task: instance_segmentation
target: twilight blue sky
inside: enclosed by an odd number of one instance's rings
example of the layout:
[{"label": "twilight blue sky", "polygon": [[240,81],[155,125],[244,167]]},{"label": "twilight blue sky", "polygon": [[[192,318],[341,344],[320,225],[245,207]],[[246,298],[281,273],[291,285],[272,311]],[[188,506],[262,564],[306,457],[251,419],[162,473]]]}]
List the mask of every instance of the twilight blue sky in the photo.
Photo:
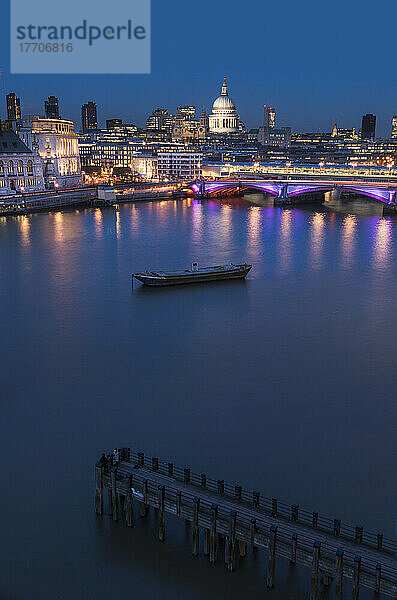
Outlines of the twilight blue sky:
[{"label": "twilight blue sky", "polygon": [[[397,84],[396,37],[397,5],[395,0],[331,0],[271,1],[253,0],[202,0],[198,2],[152,0],[152,75],[9,75],[9,20],[6,9],[0,23],[0,95],[14,91],[21,97],[23,114],[43,113],[43,98],[53,94],[60,98],[61,116],[80,122],[80,105],[92,99],[98,103],[100,123],[107,118],[121,117],[124,121],[143,125],[147,115],[156,107],[166,107],[173,112],[178,104],[204,105],[209,110],[214,99],[220,92],[221,81],[225,72],[229,85],[229,93],[236,103],[241,118],[250,128],[261,124],[263,104],[275,105],[279,124],[301,131],[329,130],[336,118],[340,125],[360,127],[362,113],[373,112],[378,116],[377,134],[389,135],[391,115],[397,114]],[[5,101],[1,97],[0,116],[5,118]],[[59,4],[61,10],[67,10],[67,2]]]}]

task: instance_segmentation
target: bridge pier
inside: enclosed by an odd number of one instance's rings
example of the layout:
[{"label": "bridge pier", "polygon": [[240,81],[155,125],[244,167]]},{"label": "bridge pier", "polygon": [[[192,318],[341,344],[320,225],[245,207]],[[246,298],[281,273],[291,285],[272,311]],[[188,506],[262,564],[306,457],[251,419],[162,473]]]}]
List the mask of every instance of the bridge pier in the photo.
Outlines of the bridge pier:
[{"label": "bridge pier", "polygon": [[288,184],[284,184],[286,185],[282,185],[279,196],[276,196],[274,200],[274,204],[277,206],[291,205],[292,204],[292,200],[291,199],[288,195]]},{"label": "bridge pier", "polygon": [[341,189],[337,188],[335,188],[332,190],[327,192],[326,191],[324,196],[325,198],[325,202],[330,204],[335,203],[339,203],[341,199],[341,195],[342,193]]},{"label": "bridge pier", "polygon": [[388,203],[383,204],[383,212],[387,214],[388,213],[395,213],[397,210],[397,204],[396,206],[397,200],[397,195],[396,191],[389,190],[389,198]]}]

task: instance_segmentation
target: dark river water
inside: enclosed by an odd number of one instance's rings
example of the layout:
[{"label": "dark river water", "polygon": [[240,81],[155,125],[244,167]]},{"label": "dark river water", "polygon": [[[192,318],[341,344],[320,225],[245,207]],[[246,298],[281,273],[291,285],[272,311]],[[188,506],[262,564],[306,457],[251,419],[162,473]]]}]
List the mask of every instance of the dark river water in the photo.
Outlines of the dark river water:
[{"label": "dark river water", "polygon": [[[393,537],[396,523],[397,253],[397,217],[382,216],[378,205],[362,204],[284,209],[233,199],[222,202],[174,201],[130,203],[116,208],[66,211],[0,219],[1,398],[2,410],[0,432],[2,464],[0,597],[6,600],[38,600],[185,599],[307,598],[311,572],[277,561],[275,590],[265,589],[265,556],[250,554],[231,575],[221,559],[213,568],[206,558],[194,559],[191,554],[191,534],[182,521],[167,519],[167,540],[159,544],[153,518],[139,521],[133,530],[94,514],[93,467],[101,451],[124,445],[261,492],[267,495]],[[248,261],[254,265],[246,281],[153,290],[130,286],[131,272],[156,268],[184,268],[195,259],[203,265]]]}]

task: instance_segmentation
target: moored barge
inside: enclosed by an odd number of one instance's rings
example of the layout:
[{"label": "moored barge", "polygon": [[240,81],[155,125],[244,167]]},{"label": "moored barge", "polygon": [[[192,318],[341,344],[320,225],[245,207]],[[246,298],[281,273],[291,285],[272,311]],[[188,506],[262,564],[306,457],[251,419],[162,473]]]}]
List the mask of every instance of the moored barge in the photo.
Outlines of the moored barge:
[{"label": "moored barge", "polygon": [[234,264],[205,267],[199,268],[197,263],[193,263],[191,269],[175,271],[152,271],[133,273],[131,277],[136,279],[145,285],[150,286],[164,286],[193,283],[201,283],[245,278],[252,266],[248,264]]}]

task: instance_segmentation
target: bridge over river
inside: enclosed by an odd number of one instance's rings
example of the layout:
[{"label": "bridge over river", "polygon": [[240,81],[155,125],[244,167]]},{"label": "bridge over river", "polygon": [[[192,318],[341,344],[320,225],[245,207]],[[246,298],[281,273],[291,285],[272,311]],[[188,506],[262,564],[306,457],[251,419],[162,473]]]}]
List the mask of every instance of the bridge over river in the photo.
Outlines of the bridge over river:
[{"label": "bridge over river", "polygon": [[397,195],[397,182],[364,182],[353,179],[349,180],[319,179],[305,180],[279,179],[225,179],[213,181],[199,180],[190,185],[190,189],[199,197],[209,197],[223,195],[241,194],[249,190],[256,190],[273,196],[277,204],[286,205],[301,202],[306,198],[312,198],[314,194],[323,194],[327,192],[332,192],[337,196],[343,194],[350,194],[361,195],[381,202],[392,209],[396,209]]}]

